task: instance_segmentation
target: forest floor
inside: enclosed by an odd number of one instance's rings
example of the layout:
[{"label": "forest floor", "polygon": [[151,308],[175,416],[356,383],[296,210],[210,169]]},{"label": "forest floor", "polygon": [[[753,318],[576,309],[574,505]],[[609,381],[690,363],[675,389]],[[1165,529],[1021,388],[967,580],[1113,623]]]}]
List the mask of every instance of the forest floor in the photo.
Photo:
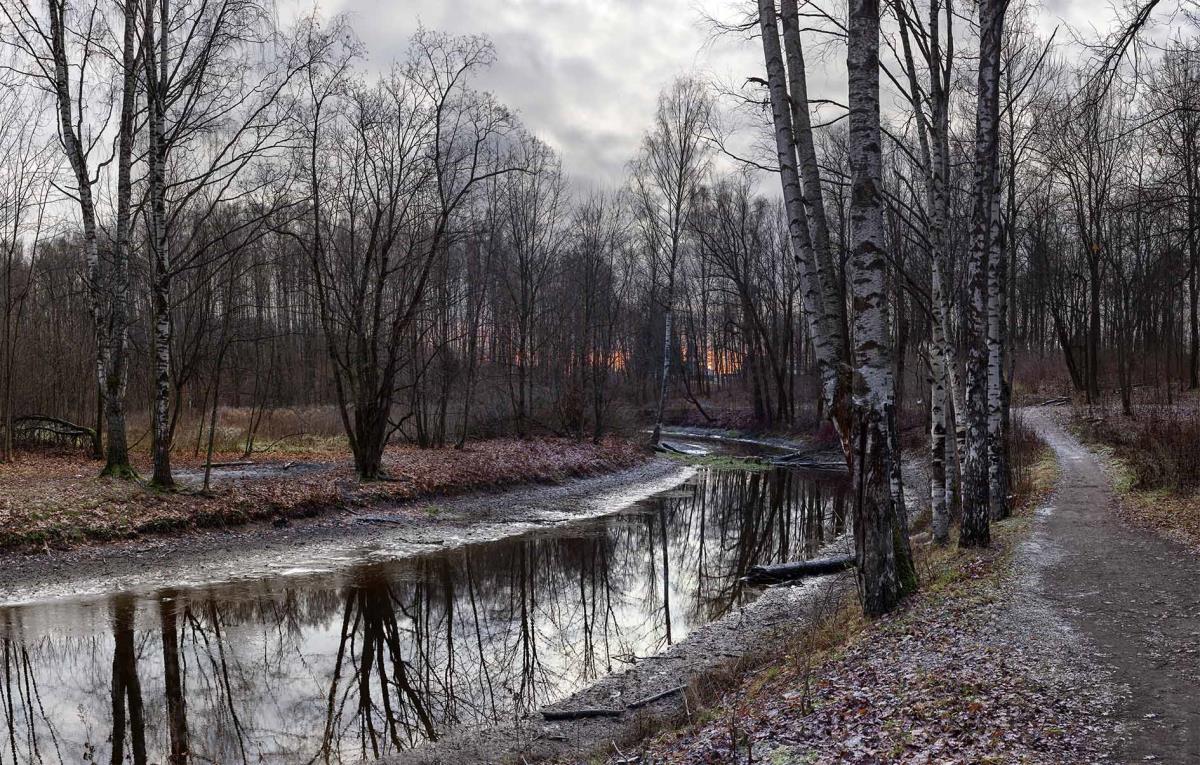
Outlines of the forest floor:
[{"label": "forest floor", "polygon": [[1103,461],[1065,429],[1066,410],[1029,410],[1026,418],[1051,449],[1035,472],[1034,488],[1016,516],[993,526],[993,546],[984,552],[923,549],[924,589],[895,614],[871,623],[860,618],[851,592],[838,611],[792,636],[782,656],[742,672],[713,704],[686,710],[680,725],[638,744],[612,745],[597,760],[612,763],[976,763],[1195,762],[1200,755],[1200,560],[1178,541],[1126,524]]},{"label": "forest floor", "polygon": [[503,488],[528,483],[556,483],[567,479],[611,473],[647,461],[650,452],[631,441],[613,438],[599,445],[567,439],[497,439],[468,443],[464,450],[390,447],[383,458],[388,481],[359,483],[347,456],[318,452],[246,460],[238,455],[216,455],[209,490],[202,492],[204,461],[175,455],[178,491],[154,491],[141,482],[96,477],[102,464],[75,453],[20,453],[16,461],[0,465],[0,547],[47,548],[102,541],[129,539],[152,533],[236,525],[269,519],[280,525],[333,510],[353,510]]}]

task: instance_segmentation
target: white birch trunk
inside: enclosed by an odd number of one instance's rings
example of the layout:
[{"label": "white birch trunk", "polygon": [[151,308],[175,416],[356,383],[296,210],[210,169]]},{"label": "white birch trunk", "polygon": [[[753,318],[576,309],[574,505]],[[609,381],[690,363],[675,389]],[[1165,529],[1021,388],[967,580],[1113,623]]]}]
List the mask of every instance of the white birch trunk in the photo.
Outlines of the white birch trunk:
[{"label": "white birch trunk", "polygon": [[76,181],[84,238],[84,245],[88,276],[90,304],[97,347],[96,376],[99,389],[104,390],[108,357],[107,338],[104,331],[106,315],[103,298],[105,281],[101,266],[97,242],[97,232],[91,180],[82,143],[75,129],[74,102],[70,89],[70,79],[61,6],[56,8],[52,6],[50,16],[51,47],[55,71],[55,92],[59,129],[69,163]]},{"label": "white birch trunk", "polygon": [[967,430],[967,440],[962,473],[963,517],[959,544],[964,547],[985,546],[990,542],[990,512],[988,462],[988,346],[988,257],[991,246],[991,221],[998,162],[999,54],[1003,16],[1001,0],[984,0],[980,3],[979,20],[981,33],[974,163],[974,190],[972,246],[968,267],[969,300],[967,373],[964,418]]},{"label": "white birch trunk", "polygon": [[813,247],[804,195],[800,181],[791,106],[775,8],[773,0],[759,0],[760,25],[774,129],[776,149],[791,246],[802,284],[802,305],[811,337],[811,344],[822,382],[822,395],[827,414],[838,430],[848,462],[852,462],[851,431],[845,370],[845,347],[841,331],[832,329],[824,282],[832,280],[832,274],[822,275]]},{"label": "white birch trunk", "polygon": [[132,241],[132,158],[136,136],[136,93],[138,85],[137,61],[136,4],[130,3],[124,13],[123,58],[123,84],[118,151],[117,213],[112,272],[110,276],[109,367],[106,377],[105,402],[109,443],[105,473],[112,475],[133,476],[134,472],[128,461],[125,420],[125,399],[128,368],[127,346],[130,276],[129,266]]},{"label": "white birch trunk", "polygon": [[948,111],[948,94],[944,86],[939,31],[938,4],[931,1],[925,62],[930,75],[929,98],[932,108],[932,119],[927,119],[917,76],[918,67],[914,58],[909,33],[911,22],[904,2],[893,2],[898,19],[905,65],[908,77],[910,103],[916,123],[923,174],[926,211],[929,227],[933,320],[931,324],[931,342],[930,503],[933,539],[940,544],[949,539],[949,488],[946,480],[948,411],[947,406],[947,385],[955,362],[948,338],[949,305],[943,275],[947,252],[946,237],[948,168],[944,158],[946,115]]},{"label": "white birch trunk", "polygon": [[882,191],[882,159],[879,117],[879,9],[878,0],[853,0],[850,7],[848,44],[849,104],[849,156],[851,172],[850,251],[855,374],[854,387],[859,457],[855,463],[856,504],[854,522],[859,590],[865,613],[875,615],[890,611],[909,586],[915,585],[901,513],[906,511],[895,504],[896,491],[892,485],[894,464],[901,456],[894,452],[893,422],[895,387],[890,339]]},{"label": "white birch trunk", "polygon": [[816,277],[820,280],[823,321],[830,343],[839,354],[842,361],[848,361],[845,334],[845,302],[839,288],[837,271],[834,266],[809,106],[806,71],[800,34],[799,11],[796,0],[780,0],[781,26],[787,65],[790,108],[794,140],[811,238]]},{"label": "white birch trunk", "polygon": [[1007,317],[1003,297],[1003,286],[1006,264],[1003,252],[1000,213],[999,173],[993,186],[988,265],[988,328],[987,337],[988,359],[987,405],[988,423],[988,469],[990,516],[992,520],[1000,520],[1009,516],[1009,486],[1003,401],[1004,375],[1004,337]]},{"label": "white birch trunk", "polygon": [[[167,54],[168,0],[145,0],[145,23],[144,30],[148,112],[148,188],[150,203],[148,230],[152,257],[153,361],[152,453],[153,459],[152,483],[159,488],[170,488],[174,486],[170,462],[170,443],[171,439],[169,413],[171,358],[170,271],[165,200],[166,143],[165,134],[165,91],[168,81]],[[159,32],[156,40],[155,4],[160,5]]]}]

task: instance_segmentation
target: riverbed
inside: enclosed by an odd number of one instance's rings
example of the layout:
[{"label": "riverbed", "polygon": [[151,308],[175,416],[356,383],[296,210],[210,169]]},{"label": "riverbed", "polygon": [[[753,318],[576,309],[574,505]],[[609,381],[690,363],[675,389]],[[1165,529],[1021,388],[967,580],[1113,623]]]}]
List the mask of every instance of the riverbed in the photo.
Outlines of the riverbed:
[{"label": "riverbed", "polygon": [[516,533],[482,541],[437,539],[383,522],[370,539],[333,557],[311,551],[275,554],[269,570],[242,569],[236,577],[127,576],[112,590],[42,597],[0,609],[5,669],[2,682],[8,758],[21,762],[356,762],[387,757],[464,730],[512,723],[689,638],[689,634],[759,596],[739,580],[753,565],[805,558],[845,531],[846,489],[838,477],[756,465],[741,469],[724,466],[682,471],[674,482],[656,478],[621,490],[641,498],[629,503],[590,505],[575,496],[576,520],[558,492],[548,489],[544,508],[533,491],[521,495],[527,515],[557,520],[514,527]]}]

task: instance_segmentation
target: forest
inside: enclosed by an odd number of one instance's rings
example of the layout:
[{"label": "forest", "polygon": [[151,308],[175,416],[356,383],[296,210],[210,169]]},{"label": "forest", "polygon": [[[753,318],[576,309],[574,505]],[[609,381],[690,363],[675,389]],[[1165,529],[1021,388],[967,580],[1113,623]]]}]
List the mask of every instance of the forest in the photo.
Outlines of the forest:
[{"label": "forest", "polygon": [[[694,66],[644,73],[657,97],[622,114],[630,148],[610,177],[572,173],[581,151],[502,85],[512,42],[466,11],[459,29],[411,24],[390,50],[369,50],[373,14],[420,16],[400,2],[353,13],[252,0],[0,0],[0,555],[8,757],[19,762],[602,762],[1186,762],[1200,755],[1195,593],[1200,534],[1200,30],[1191,0],[1119,0],[1093,17],[1085,0],[761,0],[659,8],[711,49],[744,52],[732,77]],[[87,643],[95,657],[60,693],[50,690]],[[647,26],[649,9],[601,6],[625,24]],[[535,35],[539,10],[503,4]],[[678,662],[649,680],[634,667]]]}]

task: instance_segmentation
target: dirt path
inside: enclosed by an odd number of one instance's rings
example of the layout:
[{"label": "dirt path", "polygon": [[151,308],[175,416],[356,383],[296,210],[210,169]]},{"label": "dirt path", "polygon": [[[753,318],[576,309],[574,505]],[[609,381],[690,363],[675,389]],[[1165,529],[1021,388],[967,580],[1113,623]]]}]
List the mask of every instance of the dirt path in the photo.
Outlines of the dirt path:
[{"label": "dirt path", "polygon": [[1117,517],[1112,504],[1117,501],[1100,459],[1063,428],[1063,413],[1040,408],[1027,410],[1025,416],[1057,453],[1062,471],[1052,507],[1042,513],[1035,531],[1035,555],[1042,570],[1037,583],[1043,594],[1096,650],[1098,661],[1108,666],[1120,696],[1115,709],[1121,734],[1114,755],[1119,762],[1200,762],[1200,557],[1184,546],[1149,532],[1126,527]]}]

